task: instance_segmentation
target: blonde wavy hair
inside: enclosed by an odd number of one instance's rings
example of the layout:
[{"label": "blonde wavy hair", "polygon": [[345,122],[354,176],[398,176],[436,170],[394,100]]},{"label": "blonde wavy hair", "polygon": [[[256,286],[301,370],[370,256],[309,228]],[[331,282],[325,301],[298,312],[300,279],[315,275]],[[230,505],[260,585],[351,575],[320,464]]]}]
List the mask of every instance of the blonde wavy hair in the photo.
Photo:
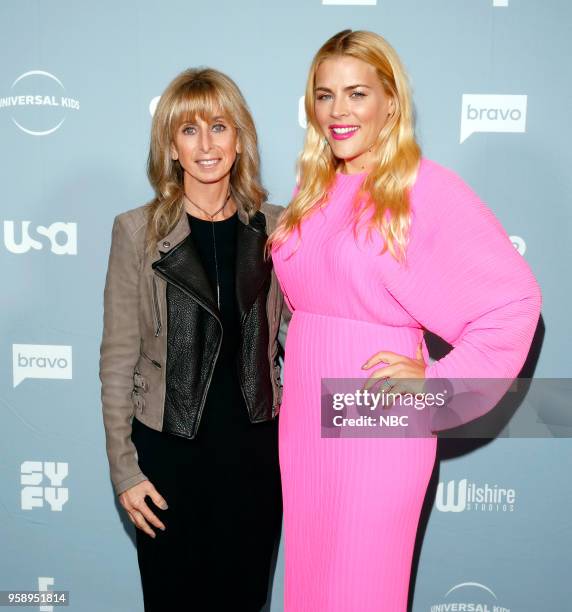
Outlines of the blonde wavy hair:
[{"label": "blonde wavy hair", "polygon": [[355,201],[354,233],[362,217],[368,210],[372,212],[368,226],[368,235],[376,228],[385,242],[381,254],[388,250],[397,261],[404,261],[410,225],[410,206],[408,192],[414,183],[421,158],[421,151],[414,134],[414,116],[408,79],[404,68],[396,52],[384,38],[374,32],[345,30],[333,36],[319,49],[312,62],[308,76],[305,95],[305,109],[308,123],[304,146],[298,161],[298,178],[299,190],[281,216],[279,224],[269,238],[267,246],[283,244],[295,229],[300,236],[301,221],[318,207],[326,203],[328,190],[341,163],[333,154],[318,124],[315,113],[315,81],[318,68],[324,60],[337,57],[349,56],[366,62],[374,67],[386,94],[393,98],[395,109],[380,133],[372,149],[374,160],[373,170],[369,173]]},{"label": "blonde wavy hair", "polygon": [[267,193],[260,181],[260,164],[257,135],[253,119],[243,96],[234,81],[224,74],[212,68],[189,68],[172,80],[161,96],[153,116],[147,168],[148,177],[156,195],[147,205],[147,250],[152,251],[156,243],[171,231],[184,211],[184,172],[178,160],[171,160],[171,145],[177,131],[183,123],[195,121],[197,117],[206,121],[223,114],[236,130],[241,152],[237,157],[232,167],[230,177],[230,188],[231,194],[238,207],[252,217],[267,198]]}]

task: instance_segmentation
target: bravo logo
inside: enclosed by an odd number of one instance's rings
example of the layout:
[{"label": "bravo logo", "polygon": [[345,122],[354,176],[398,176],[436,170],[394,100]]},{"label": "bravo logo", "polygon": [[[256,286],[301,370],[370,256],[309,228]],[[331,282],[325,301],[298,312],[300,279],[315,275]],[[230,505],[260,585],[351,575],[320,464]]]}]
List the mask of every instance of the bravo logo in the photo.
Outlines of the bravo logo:
[{"label": "bravo logo", "polygon": [[514,512],[516,493],[515,489],[505,488],[485,483],[482,487],[473,482],[468,482],[466,478],[457,482],[453,479],[447,483],[446,488],[444,482],[439,482],[436,494],[435,505],[438,511],[458,513],[466,511],[491,512]]},{"label": "bravo logo", "polygon": [[463,94],[462,99],[460,141],[461,144],[474,133],[482,132],[487,133],[526,133],[527,95],[495,95],[473,94]]},{"label": "bravo logo", "polygon": [[[77,255],[77,223],[55,222],[48,226],[40,225],[36,227],[36,234],[45,238],[49,241],[52,253],[59,255]],[[15,254],[22,254],[32,250],[39,250],[43,248],[42,242],[34,238],[30,232],[31,221],[13,222],[15,221],[4,221],[4,246],[11,252]],[[16,229],[20,225],[18,233]]]},{"label": "bravo logo", "polygon": [[47,345],[13,344],[13,384],[14,388],[27,378],[44,379],[72,379],[72,347],[61,345]]},{"label": "bravo logo", "polygon": [[62,125],[70,112],[79,111],[80,105],[78,100],[69,96],[62,82],[54,75],[48,72],[40,70],[33,70],[24,73],[15,79],[8,96],[0,97],[0,109],[5,109],[10,113],[12,121],[22,132],[34,136],[47,136],[57,131]]},{"label": "bravo logo", "polygon": [[[21,465],[21,483],[23,487],[21,493],[21,510],[30,510],[43,507],[45,501],[50,507],[51,511],[62,511],[63,505],[69,500],[69,493],[68,488],[61,485],[68,474],[68,462],[34,461],[24,461]],[[45,484],[49,486],[41,486]]]}]

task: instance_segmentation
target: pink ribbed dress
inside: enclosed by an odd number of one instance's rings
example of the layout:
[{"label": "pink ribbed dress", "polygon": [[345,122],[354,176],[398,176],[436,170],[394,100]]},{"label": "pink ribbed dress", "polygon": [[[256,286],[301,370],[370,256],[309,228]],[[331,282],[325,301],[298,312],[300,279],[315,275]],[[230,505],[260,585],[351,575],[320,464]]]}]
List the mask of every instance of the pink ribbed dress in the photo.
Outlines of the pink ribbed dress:
[{"label": "pink ribbed dress", "polygon": [[295,231],[284,245],[272,249],[275,271],[293,314],[287,334],[279,443],[284,505],[285,573],[285,612],[401,612],[406,610],[412,555],[421,507],[435,460],[436,438],[321,438],[320,378],[364,378],[370,375],[360,366],[377,351],[388,350],[414,357],[425,326],[455,346],[446,357],[426,368],[427,377],[514,377],[524,363],[539,316],[541,298],[539,288],[525,260],[515,250],[502,226],[475,193],[453,172],[423,158],[411,195],[412,223],[407,269],[397,263],[389,253],[379,256],[380,241],[354,240],[351,219],[352,200],[366,174],[336,175],[327,204],[304,220],[297,250],[298,235]]}]

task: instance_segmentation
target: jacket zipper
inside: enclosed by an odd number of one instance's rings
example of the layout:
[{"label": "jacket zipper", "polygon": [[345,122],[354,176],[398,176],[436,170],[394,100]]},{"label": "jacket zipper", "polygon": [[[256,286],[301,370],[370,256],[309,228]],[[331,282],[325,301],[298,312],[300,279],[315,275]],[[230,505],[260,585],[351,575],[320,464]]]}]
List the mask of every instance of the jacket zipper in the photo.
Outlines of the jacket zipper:
[{"label": "jacket zipper", "polygon": [[153,297],[153,312],[155,320],[156,329],[155,333],[155,337],[159,336],[161,329],[161,323],[159,311],[159,307],[158,300],[155,275],[152,279],[153,284],[152,291]]},{"label": "jacket zipper", "polygon": [[157,361],[153,359],[143,351],[141,351],[142,356],[143,356],[148,360],[155,366],[160,369],[162,367],[161,364]]}]

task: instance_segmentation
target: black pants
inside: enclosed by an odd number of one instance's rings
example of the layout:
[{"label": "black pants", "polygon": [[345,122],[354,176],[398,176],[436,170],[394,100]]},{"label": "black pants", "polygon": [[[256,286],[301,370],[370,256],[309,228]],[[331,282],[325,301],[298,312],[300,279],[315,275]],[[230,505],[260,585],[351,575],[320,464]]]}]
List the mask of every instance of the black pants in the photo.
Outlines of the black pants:
[{"label": "black pants", "polygon": [[277,421],[249,425],[246,435],[237,434],[227,440],[191,440],[154,430],[134,419],[132,438],[137,449],[139,466],[170,506],[162,511],[147,497],[147,504],[166,526],[165,532],[152,527],[156,533],[155,539],[136,528],[137,550],[146,612],[220,612],[224,611],[259,612],[267,600],[271,560],[279,539],[282,509],[277,448]]}]

